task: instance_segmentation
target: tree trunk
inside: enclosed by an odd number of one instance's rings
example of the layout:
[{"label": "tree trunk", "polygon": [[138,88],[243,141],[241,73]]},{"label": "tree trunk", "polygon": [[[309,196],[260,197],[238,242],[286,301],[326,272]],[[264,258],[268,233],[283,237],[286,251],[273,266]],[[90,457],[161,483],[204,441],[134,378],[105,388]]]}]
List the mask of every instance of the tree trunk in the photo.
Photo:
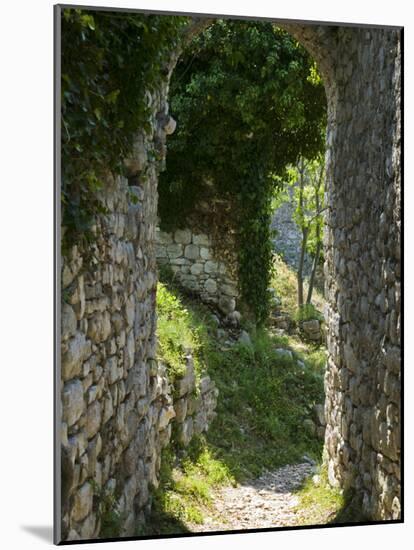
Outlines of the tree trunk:
[{"label": "tree trunk", "polygon": [[310,278],[307,299],[306,303],[310,305],[314,286],[314,282],[316,270],[318,265],[321,246],[321,243],[319,239],[318,241],[313,264]]},{"label": "tree trunk", "polygon": [[[306,303],[310,305],[314,286],[314,282],[316,271],[318,265],[320,252],[322,244],[321,239],[321,221],[317,219],[316,228],[316,248],[315,255],[310,278],[307,299]],[[318,180],[317,184],[315,188],[315,199],[316,215],[321,216],[320,204],[319,197],[319,193],[320,187],[322,183],[323,172],[324,168],[321,166]]]},{"label": "tree trunk", "polygon": [[297,273],[298,291],[298,308],[301,308],[303,305],[303,270],[305,253],[307,241],[308,232],[308,228],[306,227],[302,229],[302,238],[301,251],[298,269]]}]

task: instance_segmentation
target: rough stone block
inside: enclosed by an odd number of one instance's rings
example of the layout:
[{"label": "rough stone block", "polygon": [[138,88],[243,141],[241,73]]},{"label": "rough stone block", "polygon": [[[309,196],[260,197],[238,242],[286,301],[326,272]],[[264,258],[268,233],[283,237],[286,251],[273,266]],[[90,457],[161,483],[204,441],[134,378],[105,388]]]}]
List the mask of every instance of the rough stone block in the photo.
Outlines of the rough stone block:
[{"label": "rough stone block", "polygon": [[171,420],[176,416],[175,409],[171,406],[167,407],[165,407],[161,409],[159,416],[158,425],[158,430],[160,431],[166,428]]},{"label": "rough stone block", "polygon": [[191,274],[196,276],[201,274],[203,271],[204,267],[202,263],[195,263],[191,266],[190,270]]},{"label": "rough stone block", "polygon": [[200,249],[200,255],[201,259],[205,260],[209,260],[212,258],[212,254],[210,249],[203,246],[201,246]]},{"label": "rough stone block", "polygon": [[98,312],[93,315],[88,321],[88,326],[87,335],[92,341],[96,343],[100,343],[104,341],[108,338],[111,333],[111,317],[108,311],[102,313]]},{"label": "rough stone block", "polygon": [[236,304],[236,303],[235,299],[224,295],[222,295],[219,299],[218,305],[220,310],[225,314],[227,315],[231,313],[235,310]]},{"label": "rough stone block", "polygon": [[86,340],[85,335],[79,331],[75,336],[68,341],[64,348],[62,356],[61,375],[63,380],[65,381],[80,375],[82,371],[82,364],[91,354],[91,342]]},{"label": "rough stone block", "polygon": [[160,230],[157,227],[156,234],[156,238],[157,242],[163,245],[168,245],[173,243],[173,239],[171,234]]},{"label": "rough stone block", "polygon": [[188,244],[190,245],[185,246],[184,255],[187,258],[191,260],[196,260],[200,258],[200,249],[198,245],[192,244]]},{"label": "rough stone block", "polygon": [[183,253],[183,245],[179,244],[169,244],[167,247],[167,252],[168,256],[170,259],[177,258],[181,257]]},{"label": "rough stone block", "polygon": [[69,304],[65,303],[62,305],[61,318],[61,336],[62,340],[66,340],[71,337],[75,335],[76,331],[77,324],[77,320],[76,315],[72,307]]},{"label": "rough stone block", "polygon": [[217,273],[218,271],[218,263],[214,261],[211,260],[207,260],[204,266],[205,273]]},{"label": "rough stone block", "polygon": [[72,519],[75,521],[80,521],[86,518],[92,511],[93,497],[92,485],[88,482],[86,482],[75,492],[73,500],[73,506],[71,512]]},{"label": "rough stone block", "polygon": [[213,294],[217,292],[217,284],[215,280],[213,279],[207,279],[205,283],[204,282],[204,287],[207,292],[211,294]]},{"label": "rough stone block", "polygon": [[208,235],[204,234],[194,234],[193,237],[193,243],[198,245],[209,246],[210,246],[210,239]]},{"label": "rough stone block", "polygon": [[101,423],[101,405],[99,401],[95,401],[87,408],[86,430],[88,439],[93,438],[97,433],[100,427]]},{"label": "rough stone block", "polygon": [[174,408],[176,416],[174,420],[178,423],[182,423],[185,418],[187,413],[187,405],[188,401],[185,397],[174,402]]},{"label": "rough stone block", "polygon": [[190,230],[188,229],[179,229],[175,231],[174,236],[174,241],[177,243],[181,244],[186,245],[191,243],[192,235]]},{"label": "rough stone block", "polygon": [[85,410],[86,406],[84,398],[84,392],[82,382],[79,380],[75,380],[65,383],[62,394],[62,418],[64,422],[66,422],[69,427],[75,424]]}]

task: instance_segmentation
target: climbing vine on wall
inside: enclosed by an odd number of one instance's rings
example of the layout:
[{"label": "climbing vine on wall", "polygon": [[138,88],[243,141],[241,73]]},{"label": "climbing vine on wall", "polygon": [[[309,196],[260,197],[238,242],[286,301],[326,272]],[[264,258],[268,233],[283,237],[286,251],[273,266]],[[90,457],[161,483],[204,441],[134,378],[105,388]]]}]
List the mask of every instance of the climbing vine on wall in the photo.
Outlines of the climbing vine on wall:
[{"label": "climbing vine on wall", "polygon": [[103,187],[106,173],[124,173],[123,161],[131,151],[135,134],[138,129],[149,130],[149,107],[145,92],[154,92],[165,75],[165,67],[170,53],[180,39],[180,29],[189,22],[187,17],[163,16],[63,8],[62,13],[61,121],[62,183],[62,224],[64,229],[62,247],[64,253],[72,243],[89,241],[92,237],[91,225],[96,214],[105,211],[97,193]]},{"label": "climbing vine on wall", "polygon": [[272,250],[270,229],[271,201],[275,180],[270,174],[283,175],[286,166],[296,161],[299,156],[314,158],[323,150],[326,107],[324,90],[315,66],[303,48],[288,34],[269,23],[219,20],[193,40],[178,62],[171,84],[171,110],[178,123],[176,133],[169,139],[166,172],[161,175],[159,189],[159,212],[163,229],[168,230],[185,225],[186,221],[200,201],[213,201],[217,198],[231,201],[232,208],[226,214],[236,231],[238,246],[239,282],[243,301],[258,323],[264,321],[268,311],[268,289],[272,262]]}]

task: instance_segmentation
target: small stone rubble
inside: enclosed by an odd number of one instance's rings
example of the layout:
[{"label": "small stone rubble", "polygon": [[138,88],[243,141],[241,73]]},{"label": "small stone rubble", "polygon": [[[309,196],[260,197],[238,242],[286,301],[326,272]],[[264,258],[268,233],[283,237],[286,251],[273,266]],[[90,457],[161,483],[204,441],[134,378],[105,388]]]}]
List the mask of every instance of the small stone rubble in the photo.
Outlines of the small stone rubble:
[{"label": "small stone rubble", "polygon": [[265,528],[294,526],[300,524],[300,516],[295,512],[300,500],[295,493],[301,486],[306,479],[315,473],[314,466],[308,462],[298,464],[288,465],[272,472],[267,472],[257,479],[239,485],[235,487],[227,487],[220,490],[214,495],[214,510],[202,525],[190,525],[191,530],[195,532]]}]

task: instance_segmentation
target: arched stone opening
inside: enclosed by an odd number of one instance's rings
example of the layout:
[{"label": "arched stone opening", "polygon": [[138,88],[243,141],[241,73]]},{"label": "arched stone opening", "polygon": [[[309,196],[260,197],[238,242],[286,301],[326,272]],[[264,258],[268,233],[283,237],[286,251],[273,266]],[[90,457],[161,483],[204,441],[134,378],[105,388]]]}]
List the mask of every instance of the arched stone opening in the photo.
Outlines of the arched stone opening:
[{"label": "arched stone opening", "polygon": [[[280,24],[306,48],[318,64],[325,86],[328,108],[326,163],[327,211],[324,241],[328,339],[328,367],[325,383],[326,402],[325,409],[327,423],[324,454],[331,484],[355,491],[361,500],[364,512],[374,519],[397,519],[400,515],[400,187],[400,148],[401,132],[400,109],[401,35],[399,29],[389,29],[293,24],[284,22]],[[193,25],[192,36],[210,24],[202,20]]]},{"label": "arched stone opening", "polygon": [[[329,110],[327,144],[327,224],[325,242],[329,364],[326,379],[326,419],[325,457],[331,483],[355,490],[363,502],[365,512],[373,519],[395,519],[400,517],[400,193],[400,102],[401,38],[399,30],[289,24],[282,25],[309,50],[321,69],[327,92]],[[157,484],[161,450],[169,440],[171,403],[165,375],[155,362],[155,300],[157,273],[155,247],[158,172],[164,167],[168,126],[168,76],[161,88],[147,97],[152,109],[151,129],[138,137],[133,158],[128,160],[131,179],[115,178],[101,194],[110,214],[96,218],[98,237],[94,250],[95,266],[82,272],[83,257],[89,252],[75,246],[62,264],[62,289],[65,299],[62,308],[62,534],[68,540],[97,537],[99,525],[94,507],[94,485],[113,490],[126,513],[123,534],[133,534],[136,526],[150,506],[149,487]],[[170,76],[179,52],[173,52],[167,69]],[[206,23],[205,19],[193,27],[191,32],[199,32]],[[160,154],[158,160],[147,153],[152,148]]]}]

